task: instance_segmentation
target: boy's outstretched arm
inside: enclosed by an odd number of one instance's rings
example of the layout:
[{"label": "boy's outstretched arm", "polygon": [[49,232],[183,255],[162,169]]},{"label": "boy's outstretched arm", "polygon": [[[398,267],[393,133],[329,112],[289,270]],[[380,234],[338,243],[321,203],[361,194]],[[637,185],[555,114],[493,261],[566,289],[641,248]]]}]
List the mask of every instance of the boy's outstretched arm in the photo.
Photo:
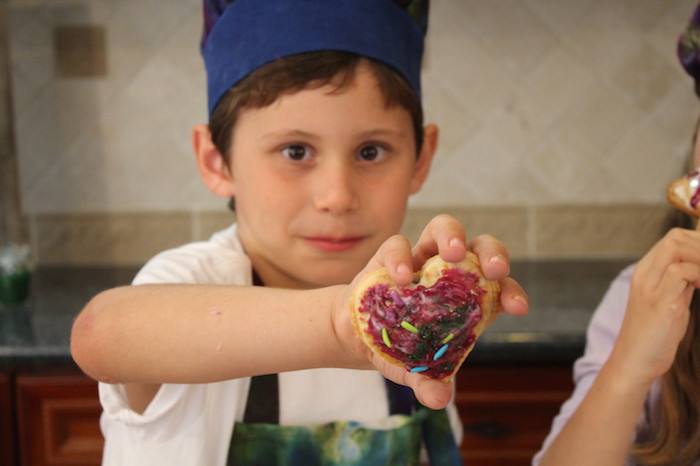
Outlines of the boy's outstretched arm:
[{"label": "boy's outstretched arm", "polygon": [[141,285],[117,288],[103,292],[91,300],[75,321],[71,338],[71,350],[74,359],[87,374],[98,380],[113,383],[206,383],[241,377],[316,367],[371,368],[369,361],[351,357],[337,341],[331,319],[331,309],[346,286],[337,286],[305,291],[245,286],[195,285]]},{"label": "boy's outstretched arm", "polygon": [[452,397],[452,385],[430,379],[423,375],[409,373],[378,358],[355,336],[349,313],[349,302],[354,283],[367,271],[385,266],[398,285],[411,283],[414,268],[420,268],[427,257],[438,253],[450,262],[464,259],[467,246],[479,256],[488,278],[501,281],[503,310],[517,316],[527,313],[527,297],[516,282],[508,278],[509,264],[505,247],[491,237],[479,237],[467,244],[462,226],[450,216],[440,216],[429,223],[413,251],[405,238],[395,236],[387,240],[353,284],[328,287],[315,290],[290,290],[259,287],[200,285],[139,285],[108,290],[93,298],[76,320],[72,331],[71,348],[74,359],[87,374],[103,382],[132,384],[205,383],[255,375],[321,367],[369,369],[376,367],[390,380],[412,387],[423,405],[436,409],[444,407]]}]

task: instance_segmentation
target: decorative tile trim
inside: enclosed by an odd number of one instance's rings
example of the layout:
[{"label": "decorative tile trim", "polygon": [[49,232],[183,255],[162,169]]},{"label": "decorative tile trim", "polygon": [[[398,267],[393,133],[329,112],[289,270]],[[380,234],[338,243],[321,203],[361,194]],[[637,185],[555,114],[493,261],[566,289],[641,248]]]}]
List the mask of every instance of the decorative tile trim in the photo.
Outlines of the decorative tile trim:
[{"label": "decorative tile trim", "polygon": [[93,25],[71,25],[69,26],[56,26],[53,32],[56,72],[58,77],[65,78],[103,77],[107,75],[106,40],[104,27]]},{"label": "decorative tile trim", "polygon": [[[506,245],[513,259],[564,259],[637,258],[644,254],[670,226],[673,212],[667,205],[632,204],[628,205],[603,205],[448,208],[410,208],[401,232],[412,242],[416,241],[425,225],[436,215],[445,213],[454,216],[465,226],[469,238],[485,233],[492,234]],[[206,239],[213,233],[229,225],[235,218],[231,212],[222,210],[197,212],[115,213],[65,214],[36,215],[30,218],[31,241],[36,262],[40,265],[140,265],[158,252],[193,241]]]}]

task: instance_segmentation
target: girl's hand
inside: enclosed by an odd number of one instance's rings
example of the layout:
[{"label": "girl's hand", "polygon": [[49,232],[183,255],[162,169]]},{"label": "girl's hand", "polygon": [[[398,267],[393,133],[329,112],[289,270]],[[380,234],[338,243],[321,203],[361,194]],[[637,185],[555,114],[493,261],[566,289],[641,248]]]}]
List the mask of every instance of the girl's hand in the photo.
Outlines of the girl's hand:
[{"label": "girl's hand", "polygon": [[440,215],[429,221],[413,250],[406,238],[397,235],[388,239],[343,294],[341,300],[335,307],[334,326],[339,335],[341,342],[352,342],[350,351],[360,353],[376,367],[387,378],[397,383],[411,387],[421,403],[432,409],[441,409],[448,404],[453,394],[453,384],[442,382],[418,373],[411,373],[400,367],[390,364],[375,354],[355,336],[348,310],[348,305],[352,290],[362,276],[369,271],[385,267],[394,282],[399,286],[407,286],[412,282],[414,271],[419,270],[428,258],[438,253],[445,261],[458,262],[464,258],[468,249],[474,252],[480,258],[482,270],[488,279],[501,282],[501,304],[504,311],[511,314],[521,316],[528,313],[528,299],[521,287],[509,276],[510,264],[505,247],[493,237],[485,235],[474,238],[467,244],[463,226],[453,217],[446,215]]},{"label": "girl's hand", "polygon": [[700,232],[681,229],[673,229],[662,238],[638,263],[633,274],[629,299],[625,316],[616,345],[611,357],[625,373],[626,380],[647,384],[667,371],[673,363],[678,346],[686,331],[689,317],[689,306],[694,290],[700,286]]}]

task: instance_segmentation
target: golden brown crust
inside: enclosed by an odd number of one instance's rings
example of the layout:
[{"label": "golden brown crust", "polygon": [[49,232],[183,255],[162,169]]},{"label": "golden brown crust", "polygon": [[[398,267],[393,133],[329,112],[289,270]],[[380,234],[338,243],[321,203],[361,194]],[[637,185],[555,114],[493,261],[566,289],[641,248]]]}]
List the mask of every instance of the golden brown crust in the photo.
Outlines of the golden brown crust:
[{"label": "golden brown crust", "polygon": [[670,204],[680,210],[696,218],[700,215],[697,209],[693,209],[690,205],[689,200],[692,196],[692,191],[688,177],[683,177],[672,182],[667,189],[667,199]]},{"label": "golden brown crust", "polygon": [[[420,285],[430,287],[441,277],[443,269],[458,268],[468,273],[475,273],[479,278],[478,286],[485,290],[482,299],[482,318],[473,330],[477,339],[487,327],[493,323],[501,311],[500,304],[500,287],[498,282],[486,280],[479,266],[478,258],[472,253],[468,252],[465,259],[457,263],[446,262],[438,256],[434,256],[427,260],[422,269],[415,274],[413,287]],[[395,286],[386,270],[382,268],[372,271],[365,275],[353,291],[350,305],[353,324],[358,337],[370,347],[373,352],[392,364],[402,367],[406,367],[406,361],[401,361],[387,354],[375,345],[374,341],[368,330],[369,313],[360,312],[363,297],[369,288],[381,283],[385,283],[393,287]],[[453,372],[440,380],[449,382],[457,371],[473,348],[473,343],[464,353]]]}]

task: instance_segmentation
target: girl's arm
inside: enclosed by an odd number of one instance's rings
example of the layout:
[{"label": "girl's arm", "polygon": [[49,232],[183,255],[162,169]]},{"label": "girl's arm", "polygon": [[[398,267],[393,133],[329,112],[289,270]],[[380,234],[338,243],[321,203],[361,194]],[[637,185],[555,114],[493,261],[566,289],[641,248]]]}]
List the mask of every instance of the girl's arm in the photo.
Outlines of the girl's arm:
[{"label": "girl's arm", "polygon": [[670,232],[654,246],[636,266],[632,280],[626,313],[614,349],[582,402],[542,458],[541,465],[569,464],[574,465],[623,465],[633,441],[636,425],[652,382],[670,369],[679,344],[687,328],[690,301],[694,291],[700,284],[700,232],[676,229]]}]

